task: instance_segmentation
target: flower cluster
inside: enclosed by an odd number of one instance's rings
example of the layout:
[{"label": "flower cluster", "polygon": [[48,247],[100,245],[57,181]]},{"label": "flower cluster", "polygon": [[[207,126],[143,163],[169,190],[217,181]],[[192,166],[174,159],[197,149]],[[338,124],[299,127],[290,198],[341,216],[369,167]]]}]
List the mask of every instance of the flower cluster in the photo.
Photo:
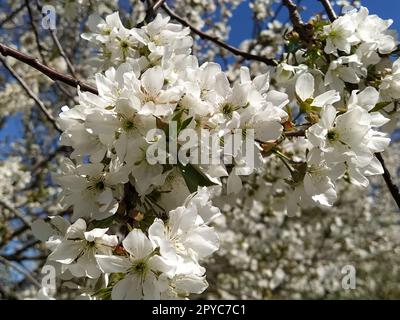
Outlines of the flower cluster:
[{"label": "flower cluster", "polygon": [[118,65],[124,62],[129,62],[133,65],[137,65],[140,70],[144,70],[151,66],[159,64],[161,59],[172,66],[180,59],[183,58],[189,54],[193,41],[189,34],[189,28],[183,28],[179,25],[169,23],[169,18],[165,18],[158,14],[154,21],[141,28],[136,28],[128,29],[124,27],[119,17],[119,12],[107,16],[105,20],[100,17],[92,14],[89,19],[88,25],[92,33],[83,34],[82,37],[92,43],[101,50],[101,60],[105,61],[105,66],[110,65]]},{"label": "flower cluster", "polygon": [[[72,225],[60,218],[54,218],[48,223],[39,220],[34,226],[52,252],[48,258],[48,263],[56,266],[61,278],[75,277],[96,280],[95,288],[84,293],[93,298],[132,299],[186,298],[193,293],[201,293],[206,289],[205,268],[199,262],[219,249],[218,235],[209,224],[220,215],[219,209],[211,204],[211,195],[220,195],[218,202],[251,188],[271,199],[276,209],[286,214],[295,214],[299,207],[318,206],[330,207],[336,201],[340,182],[344,181],[355,186],[368,187],[368,176],[383,174],[383,169],[375,154],[384,151],[390,142],[389,135],[378,130],[393,120],[398,90],[399,61],[392,63],[388,57],[397,47],[396,37],[388,28],[391,23],[368,13],[366,8],[349,12],[332,22],[311,21],[313,45],[303,45],[301,37],[294,32],[287,34],[287,52],[275,70],[252,77],[248,67],[240,67],[235,80],[215,62],[200,64],[191,51],[193,42],[188,29],[171,22],[160,14],[142,27],[125,28],[116,12],[104,19],[93,15],[89,20],[90,33],[81,35],[100,51],[101,71],[94,76],[98,94],[78,91],[78,104],[72,108],[64,106],[57,121],[62,131],[61,144],[72,147],[72,153],[64,159],[54,179],[61,187],[60,203],[65,209],[72,208]],[[278,286],[285,274],[279,269],[273,282]],[[201,138],[194,141],[192,135]]]},{"label": "flower cluster", "polygon": [[346,84],[358,84],[364,78],[371,77],[370,70],[374,66],[381,62],[381,56],[391,54],[397,47],[396,33],[388,29],[393,22],[392,20],[384,20],[375,15],[369,15],[368,8],[362,7],[358,11],[353,10],[340,17],[331,24],[323,27],[323,31],[321,37],[326,40],[326,44],[324,48],[324,53],[338,57],[331,61],[325,77],[325,84],[340,91],[344,89]]},{"label": "flower cluster", "polygon": [[384,133],[378,131],[375,129],[382,126],[390,120],[380,113],[372,111],[379,99],[379,93],[374,87],[367,87],[362,92],[353,91],[345,110],[338,110],[332,105],[340,100],[340,94],[334,90],[328,91],[314,98],[314,77],[308,73],[303,73],[297,78],[295,91],[300,104],[303,108],[308,109],[319,110],[319,119],[305,131],[310,146],[306,165],[298,167],[292,174],[292,178],[290,182],[294,188],[294,192],[289,194],[288,201],[289,208],[296,204],[306,203],[311,200],[320,205],[331,206],[337,198],[334,181],[344,177],[351,183],[358,186],[367,187],[369,182],[365,176],[383,174],[383,168],[375,156],[375,153],[384,151],[390,142],[390,138]]},{"label": "flower cluster", "polygon": [[[63,240],[48,258],[67,265],[63,270],[68,270],[75,276],[97,277],[100,269],[106,273],[127,274],[121,281],[113,281],[112,298],[185,297],[190,293],[201,293],[207,286],[204,277],[205,270],[198,264],[198,260],[211,254],[218,246],[218,240],[211,228],[206,225],[219,211],[208,202],[208,189],[197,189],[202,186],[221,185],[221,177],[228,177],[227,192],[238,192],[242,185],[240,177],[261,168],[263,162],[260,143],[280,138],[283,130],[282,122],[288,117],[283,108],[288,101],[286,94],[269,89],[269,76],[265,74],[252,79],[247,68],[242,68],[240,80],[231,85],[218,63],[206,63],[200,66],[195,57],[190,54],[191,39],[188,35],[188,29],[184,29],[159,15],[150,23],[141,28],[125,29],[119,19],[117,12],[103,20],[92,16],[89,23],[94,32],[83,37],[102,47],[105,65],[113,65],[104,74],[96,73],[98,95],[79,91],[79,104],[71,109],[64,107],[58,122],[62,130],[61,143],[74,148],[70,159],[64,159],[59,174],[55,175],[56,182],[62,186],[61,203],[67,208],[73,205],[73,229],[80,225],[80,235],[63,234]],[[162,136],[171,136],[171,122],[177,123],[175,128],[177,136],[187,128],[200,136],[215,136],[214,145],[195,149],[185,148],[184,140],[178,139],[176,152],[189,151],[191,160],[205,153],[221,159],[217,162],[187,163],[177,159],[171,148],[160,143]],[[124,256],[104,255],[101,246],[116,247],[115,238],[104,237],[107,229],[95,229],[85,232],[87,220],[116,221],[121,215],[129,219],[131,215],[138,226],[127,235],[123,243]],[[250,148],[244,143],[221,155],[229,134],[239,129],[248,137],[253,129],[255,139],[250,141],[254,146]],[[167,155],[168,163],[150,162],[149,149],[155,147]],[[244,153],[248,147],[255,163],[247,163]],[[223,160],[231,156],[231,162],[226,166]],[[186,207],[179,206],[189,196]],[[76,248],[69,253],[69,246]]]},{"label": "flower cluster", "polygon": [[47,263],[57,267],[58,276],[66,278],[73,276],[77,278],[84,277],[96,279],[107,274],[104,288],[91,293],[94,298],[99,297],[103,298],[110,295],[112,299],[158,299],[162,298],[177,299],[187,298],[190,293],[202,293],[208,285],[205,279],[205,269],[199,264],[200,260],[212,254],[219,246],[219,242],[216,232],[208,224],[221,214],[217,207],[212,206],[207,188],[200,188],[196,194],[192,195],[186,200],[184,205],[170,211],[166,220],[155,218],[153,222],[148,228],[148,236],[139,228],[133,228],[126,236],[120,246],[117,235],[108,235],[109,228],[92,228],[88,231],[88,226],[84,219],[80,218],[70,225],[68,221],[60,217],[52,217],[49,222],[38,219],[32,225],[33,231],[37,237],[46,242],[47,247],[52,251],[48,258]]},{"label": "flower cluster", "polygon": [[279,155],[286,164],[288,170],[286,180],[290,187],[285,186],[287,211],[292,214],[298,210],[298,206],[305,207],[316,205],[325,206],[332,206],[337,198],[336,181],[344,180],[357,186],[367,187],[370,181],[365,177],[382,174],[384,170],[374,154],[384,151],[390,143],[389,135],[380,131],[383,127],[386,131],[391,122],[396,122],[396,98],[390,90],[396,87],[397,61],[392,63],[389,57],[397,48],[397,39],[395,33],[388,29],[392,21],[385,21],[374,15],[370,15],[366,8],[362,7],[358,10],[349,10],[333,22],[311,21],[310,25],[314,27],[314,44],[312,48],[302,48],[302,40],[296,34],[288,36],[288,41],[298,48],[277,67],[276,78],[278,85],[286,91],[291,99],[297,116],[290,119],[290,126],[304,129],[306,155],[298,159],[285,159],[285,152],[292,153],[284,144]]},{"label": "flower cluster", "polygon": [[[259,142],[279,139],[283,130],[281,123],[287,116],[283,108],[288,101],[286,94],[269,89],[268,74],[251,79],[247,68],[242,68],[240,80],[231,85],[218,63],[206,63],[199,66],[195,57],[189,54],[191,38],[187,36],[188,30],[170,23],[159,14],[153,22],[140,29],[124,29],[116,13],[107,17],[107,22],[95,20],[98,33],[85,36],[92,41],[100,41],[103,45],[120,49],[107,60],[118,66],[109,68],[104,74],[95,74],[99,95],[83,92],[79,92],[79,105],[71,109],[64,107],[58,121],[63,131],[60,143],[74,147],[71,156],[78,164],[65,160],[61,174],[55,179],[64,188],[63,201],[67,206],[74,205],[74,218],[83,217],[102,219],[114,214],[124,193],[122,186],[130,181],[140,196],[156,194],[169,178],[175,179],[173,173],[178,170],[188,184],[183,199],[197,189],[197,185],[190,184],[187,180],[199,179],[200,186],[221,184],[221,177],[228,176],[228,192],[237,192],[241,187],[240,175],[248,175],[263,164]],[[239,129],[249,134],[254,129],[254,154],[249,155],[255,159],[254,167],[244,162],[244,146],[240,145],[229,153],[233,159],[228,168],[222,160],[211,164],[206,161],[183,167],[179,164],[171,166],[176,155],[160,143],[160,136],[167,135],[170,122],[176,122],[177,135],[187,128],[201,137],[205,135],[218,138],[217,145],[202,147],[201,152],[209,153],[208,159],[222,154],[227,135]],[[168,163],[149,162],[148,149],[157,147],[167,154]],[[194,145],[185,147],[185,137],[178,136],[178,153],[189,152],[192,159],[200,157],[200,148],[193,150]],[[115,41],[120,41],[125,34],[127,46],[124,50]],[[171,209],[168,200],[164,207]],[[90,163],[83,162],[88,155]]]}]

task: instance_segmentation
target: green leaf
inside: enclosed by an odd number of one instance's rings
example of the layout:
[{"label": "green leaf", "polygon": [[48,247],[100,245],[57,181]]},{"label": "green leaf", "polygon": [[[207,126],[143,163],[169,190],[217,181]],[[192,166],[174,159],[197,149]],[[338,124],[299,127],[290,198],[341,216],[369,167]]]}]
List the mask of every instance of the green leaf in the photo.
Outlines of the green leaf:
[{"label": "green leaf", "polygon": [[194,166],[189,163],[185,166],[183,164],[179,163],[178,162],[178,167],[181,172],[181,173],[190,192],[192,193],[197,191],[198,186],[211,186],[216,184],[212,182],[208,179],[208,178],[197,170]]},{"label": "green leaf", "polygon": [[112,215],[114,216],[111,216],[102,220],[98,220],[93,222],[94,229],[95,228],[106,228],[112,225],[116,216],[117,215]]},{"label": "green leaf", "polygon": [[191,122],[193,118],[194,117],[190,117],[188,118],[182,122],[181,127],[180,125],[179,131],[184,130]]},{"label": "green leaf", "polygon": [[307,171],[307,163],[305,162],[303,163],[294,164],[291,166],[293,166],[295,170],[292,172],[291,173],[292,178],[293,182],[298,183],[302,182]]},{"label": "green leaf", "polygon": [[380,102],[376,104],[374,108],[369,111],[369,113],[373,112],[377,112],[378,111],[389,105],[392,102]]},{"label": "green leaf", "polygon": [[177,111],[173,117],[172,119],[173,121],[177,121],[180,122],[184,109],[180,109],[182,110]]}]

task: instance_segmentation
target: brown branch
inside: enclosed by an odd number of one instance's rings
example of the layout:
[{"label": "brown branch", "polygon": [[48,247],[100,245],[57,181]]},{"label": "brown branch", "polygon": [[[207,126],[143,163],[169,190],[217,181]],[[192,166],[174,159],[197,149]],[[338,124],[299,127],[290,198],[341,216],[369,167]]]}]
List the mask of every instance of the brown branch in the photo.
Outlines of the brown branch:
[{"label": "brown branch", "polygon": [[148,8],[147,8],[145,16],[142,22],[141,22],[135,27],[139,28],[143,26],[147,23],[154,18],[155,14],[156,11],[163,5],[166,0],[159,0],[153,5],[151,5],[152,1],[150,0],[147,1],[148,5]]},{"label": "brown branch", "polygon": [[298,10],[297,5],[294,4],[292,0],[282,0],[283,5],[287,7],[289,14],[290,21],[292,22],[293,28],[299,35],[301,39],[307,43],[311,41],[312,37],[311,33],[310,35],[310,30],[308,29],[306,24],[304,23]]},{"label": "brown branch", "polygon": [[66,63],[69,71],[74,78],[77,78],[73,65],[68,57],[59,40],[57,36],[55,31],[51,29],[49,29],[49,31],[54,42],[61,56],[62,56]]},{"label": "brown branch", "polygon": [[79,86],[82,91],[87,91],[95,94],[99,94],[96,88],[79,80],[75,78],[61,73],[54,69],[49,67],[38,61],[38,59],[34,57],[25,54],[17,50],[0,43],[0,53],[4,56],[10,56],[18,60],[27,64],[41,72],[47,76],[54,81],[60,81],[66,84],[75,88]]},{"label": "brown branch", "polygon": [[294,29],[300,33],[303,29],[304,27],[304,23],[298,11],[298,9],[296,5],[294,4],[292,0],[283,0],[283,5],[285,5],[287,7],[289,14],[290,19],[293,25]]},{"label": "brown branch", "polygon": [[233,54],[237,56],[241,56],[247,60],[252,60],[262,62],[268,65],[276,66],[278,64],[276,60],[256,55],[243,51],[224,42],[220,40],[216,37],[203,32],[195,27],[183,18],[174,13],[165,3],[161,6],[165,12],[172,18],[176,20],[185,26],[190,28],[191,31],[199,36],[203,39],[208,40],[225,49],[229,51]]},{"label": "brown branch", "polygon": [[40,108],[46,117],[57,131],[62,132],[61,128],[60,128],[52,114],[50,112],[39,98],[29,87],[21,77],[14,71],[12,67],[8,65],[8,64],[4,58],[0,57],[0,62],[2,62],[4,67],[8,70],[11,75],[17,80],[26,92],[30,98],[34,100],[35,102]]},{"label": "brown branch", "polygon": [[[73,77],[77,78],[74,67],[67,55],[59,40],[58,35],[57,37],[56,31],[51,28],[49,28],[49,31],[54,43],[56,46],[60,54],[63,58],[67,65],[67,67],[69,71]],[[42,6],[39,2],[40,1],[36,1],[37,7],[37,9],[41,12],[43,7]]]},{"label": "brown branch", "polygon": [[10,257],[12,258],[8,257],[7,256],[7,260],[12,261],[16,261],[16,262],[29,260],[30,261],[42,260],[46,260],[48,256],[48,255],[43,254],[41,255],[30,256],[26,256]]},{"label": "brown branch", "polygon": [[305,131],[306,130],[302,129],[297,131],[292,131],[286,132],[283,134],[287,137],[300,137],[305,136]]},{"label": "brown branch", "polygon": [[387,186],[389,190],[399,209],[400,209],[400,192],[399,188],[395,185],[392,179],[391,175],[386,166],[383,158],[381,153],[376,153],[375,155],[382,166],[384,171],[383,176],[384,179]]},{"label": "brown branch", "polygon": [[152,8],[153,11],[155,11],[163,5],[166,0],[158,0]]},{"label": "brown branch", "polygon": [[331,22],[332,22],[337,19],[337,16],[329,0],[317,0],[323,5],[328,16]]}]

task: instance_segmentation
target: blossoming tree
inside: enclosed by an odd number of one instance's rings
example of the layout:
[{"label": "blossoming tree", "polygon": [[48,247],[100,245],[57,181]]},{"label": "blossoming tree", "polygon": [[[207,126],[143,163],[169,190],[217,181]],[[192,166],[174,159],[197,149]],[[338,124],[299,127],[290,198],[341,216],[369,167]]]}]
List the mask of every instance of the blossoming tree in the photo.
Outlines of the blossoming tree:
[{"label": "blossoming tree", "polygon": [[[397,37],[390,20],[383,20],[358,2],[338,1],[335,8],[329,1],[319,0],[319,10],[308,22],[302,19],[302,5],[291,0],[273,1],[132,1],[119,8],[117,1],[26,1],[5,3],[0,16],[0,59],[4,72],[0,95],[3,127],[18,116],[23,134],[1,145],[0,230],[2,272],[0,294],[6,297],[105,299],[145,299],[313,297],[399,297],[400,289],[386,284],[397,280],[398,225],[400,197],[395,174],[399,152],[396,142],[400,88],[400,64]],[[227,43],[229,18],[242,3],[253,11],[253,36],[236,48]],[[340,272],[348,264],[359,270],[358,292],[342,291]],[[281,22],[280,13],[287,11],[290,21]],[[389,260],[385,267],[379,259]]]}]

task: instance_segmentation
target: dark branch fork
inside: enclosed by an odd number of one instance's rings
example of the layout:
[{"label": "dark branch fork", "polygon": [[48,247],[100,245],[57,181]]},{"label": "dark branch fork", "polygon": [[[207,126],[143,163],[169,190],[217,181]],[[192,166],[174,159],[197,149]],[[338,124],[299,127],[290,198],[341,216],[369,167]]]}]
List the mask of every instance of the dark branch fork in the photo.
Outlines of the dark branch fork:
[{"label": "dark branch fork", "polygon": [[166,0],[158,0],[153,6],[150,0],[147,1],[148,7],[146,11],[145,17],[142,22],[139,23],[136,27],[140,28],[141,27],[145,25],[146,23],[150,22],[151,19],[153,19],[158,8],[159,8],[163,5]]},{"label": "dark branch fork", "polygon": [[46,117],[57,131],[61,132],[62,131],[55,119],[51,113],[44,104],[34,92],[30,89],[28,85],[15,71],[6,61],[3,57],[0,57],[0,61],[3,65],[9,72],[18,82],[26,92],[29,97],[35,101]]},{"label": "dark branch fork", "polygon": [[328,16],[331,22],[334,22],[332,21],[336,20],[337,16],[329,0],[317,0],[323,5]]},{"label": "dark branch fork", "polygon": [[203,39],[208,40],[225,49],[231,52],[232,54],[243,57],[246,60],[250,60],[262,62],[268,65],[275,66],[279,65],[276,60],[256,55],[243,51],[228,44],[220,40],[216,37],[210,35],[198,29],[191,24],[183,18],[175,13],[164,3],[161,7],[169,16],[179,22],[183,25],[190,28],[191,31],[199,36]]},{"label": "dark branch fork", "polygon": [[287,7],[289,14],[290,19],[293,25],[293,27],[296,31],[300,33],[303,32],[304,24],[304,23],[300,15],[298,10],[297,5],[294,4],[292,0],[283,0],[283,4]]},{"label": "dark branch fork", "polygon": [[41,72],[50,78],[55,81],[60,81],[64,83],[73,87],[77,87],[79,86],[82,91],[87,91],[95,94],[99,94],[96,88],[77,79],[71,76],[66,75],[61,73],[54,69],[49,67],[43,63],[39,62],[37,58],[30,56],[10,47],[0,43],[0,54],[4,56],[10,56],[18,60],[27,64]]},{"label": "dark branch fork", "polygon": [[376,153],[375,155],[378,160],[381,164],[384,170],[383,177],[388,188],[390,192],[398,207],[399,209],[400,207],[400,191],[396,184],[393,181],[391,175],[386,166],[383,158],[381,153]]},{"label": "dark branch fork", "polygon": [[25,7],[25,3],[23,3],[16,9],[8,15],[5,19],[0,22],[0,28],[2,28],[4,24],[5,24],[13,20]]}]

